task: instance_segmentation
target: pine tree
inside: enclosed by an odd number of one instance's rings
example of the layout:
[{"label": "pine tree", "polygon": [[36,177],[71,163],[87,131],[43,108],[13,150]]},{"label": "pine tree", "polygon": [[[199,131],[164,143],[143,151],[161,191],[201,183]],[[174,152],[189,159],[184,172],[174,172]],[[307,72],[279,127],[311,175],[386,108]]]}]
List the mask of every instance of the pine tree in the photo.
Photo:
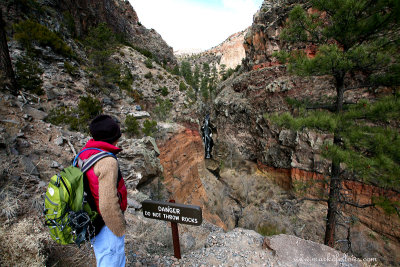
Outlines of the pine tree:
[{"label": "pine tree", "polygon": [[199,88],[200,78],[200,68],[197,64],[195,67],[195,70],[193,74],[193,84],[192,86],[195,90],[196,92]]},{"label": "pine tree", "polygon": [[210,94],[209,93],[210,72],[210,67],[208,63],[203,63],[202,74],[203,74],[202,77],[201,81],[200,90],[204,99],[206,100],[208,99]]},{"label": "pine tree", "polygon": [[186,61],[182,61],[181,66],[180,72],[182,76],[183,76],[185,80],[188,84],[193,86],[193,77],[191,69],[191,67],[190,63]]},{"label": "pine tree", "polygon": [[209,87],[210,96],[213,97],[215,95],[215,91],[217,86],[218,80],[218,74],[217,69],[215,64],[214,64],[211,70],[210,80]]},{"label": "pine tree", "polygon": [[[281,124],[298,129],[306,127],[319,129],[333,133],[333,144],[325,146],[328,152],[326,156],[332,160],[329,189],[327,220],[324,244],[333,247],[335,242],[335,231],[341,195],[340,189],[343,179],[341,173],[341,163],[346,163],[347,169],[354,171],[370,182],[373,177],[376,184],[388,187],[398,186],[400,157],[398,152],[381,151],[385,142],[399,144],[399,138],[398,131],[389,128],[390,123],[386,123],[384,127],[369,127],[364,121],[371,115],[366,111],[357,115],[357,110],[350,110],[344,109],[344,92],[355,88],[350,88],[346,82],[350,74],[358,72],[365,74],[365,80],[361,87],[370,86],[376,84],[399,85],[400,67],[399,49],[400,39],[400,2],[396,0],[312,0],[306,1],[305,6],[313,8],[307,12],[302,6],[298,5],[290,12],[288,22],[280,37],[284,40],[297,45],[303,44],[309,47],[314,47],[316,51],[315,57],[309,58],[302,50],[282,51],[275,55],[280,61],[288,62],[288,68],[292,73],[303,76],[310,76],[329,75],[333,77],[336,94],[335,103],[329,108],[333,113],[318,111],[300,114],[305,118],[294,118],[288,114],[273,119]],[[391,110],[383,107],[391,101],[396,104],[391,107],[398,117],[398,95],[377,103],[378,107],[371,105],[372,110],[382,106],[380,119],[388,120]],[[375,143],[370,140],[375,137],[383,142]],[[378,178],[377,174],[383,173],[385,178]],[[355,202],[351,204],[358,206]]]}]

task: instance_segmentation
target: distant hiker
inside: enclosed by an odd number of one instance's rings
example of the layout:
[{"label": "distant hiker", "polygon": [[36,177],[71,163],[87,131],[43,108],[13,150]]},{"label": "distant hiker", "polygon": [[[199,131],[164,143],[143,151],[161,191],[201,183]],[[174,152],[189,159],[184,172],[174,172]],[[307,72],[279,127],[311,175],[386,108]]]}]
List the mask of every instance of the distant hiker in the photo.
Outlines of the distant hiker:
[{"label": "distant hiker", "polygon": [[201,128],[201,130],[203,141],[205,145],[205,157],[206,159],[210,159],[212,157],[211,152],[212,154],[212,148],[214,144],[213,141],[212,137],[212,133],[213,129],[215,129],[211,123],[209,114],[207,114],[204,119],[203,124],[203,125]]},{"label": "distant hiker", "polygon": [[[124,239],[126,231],[126,224],[124,216],[124,212],[127,207],[127,192],[124,181],[121,174],[116,157],[110,156],[101,159],[92,167],[86,172],[85,187],[85,191],[88,196],[87,200],[91,207],[99,212],[101,216],[94,222],[96,235],[92,242],[98,267],[103,266],[111,267],[118,266],[125,266],[126,258],[124,248]],[[114,155],[123,150],[115,146],[121,136],[120,126],[113,117],[106,115],[99,115],[90,123],[89,127],[90,133],[93,138],[88,141],[83,149],[79,158],[84,161],[94,154],[104,151],[110,152]]]}]

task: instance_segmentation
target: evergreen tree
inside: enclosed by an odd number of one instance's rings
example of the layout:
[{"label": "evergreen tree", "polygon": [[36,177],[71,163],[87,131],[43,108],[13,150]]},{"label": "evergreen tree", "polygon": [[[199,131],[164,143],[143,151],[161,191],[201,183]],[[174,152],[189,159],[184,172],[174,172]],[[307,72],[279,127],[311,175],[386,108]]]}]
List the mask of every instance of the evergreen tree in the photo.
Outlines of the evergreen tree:
[{"label": "evergreen tree", "polygon": [[211,70],[210,80],[209,84],[209,88],[210,96],[212,97],[214,96],[218,81],[218,72],[215,64],[214,64]]},{"label": "evergreen tree", "polygon": [[185,80],[189,85],[193,85],[193,77],[191,69],[191,67],[190,63],[186,61],[182,61],[181,66],[180,72],[183,77]]},{"label": "evergreen tree", "polygon": [[179,65],[177,65],[179,64],[175,65],[171,72],[172,74],[176,75],[180,75]]},{"label": "evergreen tree", "polygon": [[209,90],[210,72],[210,67],[208,63],[203,63],[202,71],[203,73],[203,77],[202,75],[200,90],[204,99],[207,100],[209,97]]},{"label": "evergreen tree", "polygon": [[192,87],[197,91],[199,89],[200,77],[200,68],[197,64],[195,67],[195,70],[193,76],[193,83]]},{"label": "evergreen tree", "polygon": [[[301,43],[316,47],[315,57],[311,58],[301,51],[283,51],[276,55],[280,61],[288,61],[288,68],[292,73],[303,76],[320,75],[329,75],[333,77],[336,94],[335,104],[329,109],[334,113],[316,112],[300,114],[305,118],[294,118],[287,114],[283,116],[289,123],[283,123],[281,119],[274,118],[283,125],[300,128],[307,127],[320,129],[334,133],[333,144],[327,146],[326,156],[332,160],[329,189],[327,220],[324,244],[334,247],[335,231],[341,196],[340,188],[343,180],[341,173],[341,163],[345,163],[348,169],[355,171],[365,179],[373,177],[377,185],[396,186],[395,180],[399,177],[398,173],[400,160],[398,153],[388,153],[378,151],[384,147],[382,143],[374,144],[370,139],[374,137],[398,144],[398,132],[380,127],[374,128],[359,122],[366,114],[355,115],[355,111],[349,112],[344,109],[344,92],[356,88],[350,88],[346,82],[350,75],[357,72],[365,74],[365,80],[363,86],[382,83],[388,85],[399,82],[400,68],[399,54],[400,34],[400,2],[396,0],[313,0],[305,2],[305,6],[312,7],[313,12],[308,12],[300,5],[296,6],[290,13],[288,22],[280,37],[286,41],[297,44]],[[383,116],[389,117],[390,109],[382,108],[381,112]],[[395,96],[388,100],[398,104],[398,100]],[[378,179],[384,173],[384,178]]]},{"label": "evergreen tree", "polygon": [[221,64],[220,67],[219,75],[221,78],[225,76],[226,74],[226,66],[225,64]]}]

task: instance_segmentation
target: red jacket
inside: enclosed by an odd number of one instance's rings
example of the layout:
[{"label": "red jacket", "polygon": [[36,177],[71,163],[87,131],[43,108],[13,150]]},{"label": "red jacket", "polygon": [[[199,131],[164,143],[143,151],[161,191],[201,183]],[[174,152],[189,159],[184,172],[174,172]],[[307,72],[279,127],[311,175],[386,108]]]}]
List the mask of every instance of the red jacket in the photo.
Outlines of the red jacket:
[{"label": "red jacket", "polygon": [[[94,139],[90,139],[82,150],[90,148],[97,148],[95,149],[90,149],[82,152],[79,156],[82,160],[88,159],[91,156],[100,152],[98,149],[109,152],[113,153],[115,155],[123,150],[113,145],[106,142],[100,141],[95,141]],[[100,215],[99,202],[99,185],[98,178],[95,174],[93,168],[95,167],[91,167],[86,173],[86,175],[91,194],[94,200],[95,206]],[[127,190],[122,176],[120,170],[118,170],[117,189],[119,200],[120,207],[122,211],[125,211],[127,207]]]}]

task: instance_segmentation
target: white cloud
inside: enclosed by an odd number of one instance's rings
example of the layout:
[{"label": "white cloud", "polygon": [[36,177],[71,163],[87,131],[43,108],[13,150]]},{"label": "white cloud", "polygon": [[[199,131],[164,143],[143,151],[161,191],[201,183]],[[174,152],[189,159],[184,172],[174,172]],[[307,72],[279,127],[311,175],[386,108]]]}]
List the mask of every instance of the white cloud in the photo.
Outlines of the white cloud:
[{"label": "white cloud", "polygon": [[188,0],[130,0],[131,4],[137,13],[140,21],[146,28],[154,28],[163,38],[166,42],[176,50],[193,48],[194,49],[207,49],[217,45],[226,39],[229,35],[242,30],[251,25],[252,21],[253,15],[258,9],[263,0],[222,0],[222,5],[206,5],[205,2],[201,3]]}]

